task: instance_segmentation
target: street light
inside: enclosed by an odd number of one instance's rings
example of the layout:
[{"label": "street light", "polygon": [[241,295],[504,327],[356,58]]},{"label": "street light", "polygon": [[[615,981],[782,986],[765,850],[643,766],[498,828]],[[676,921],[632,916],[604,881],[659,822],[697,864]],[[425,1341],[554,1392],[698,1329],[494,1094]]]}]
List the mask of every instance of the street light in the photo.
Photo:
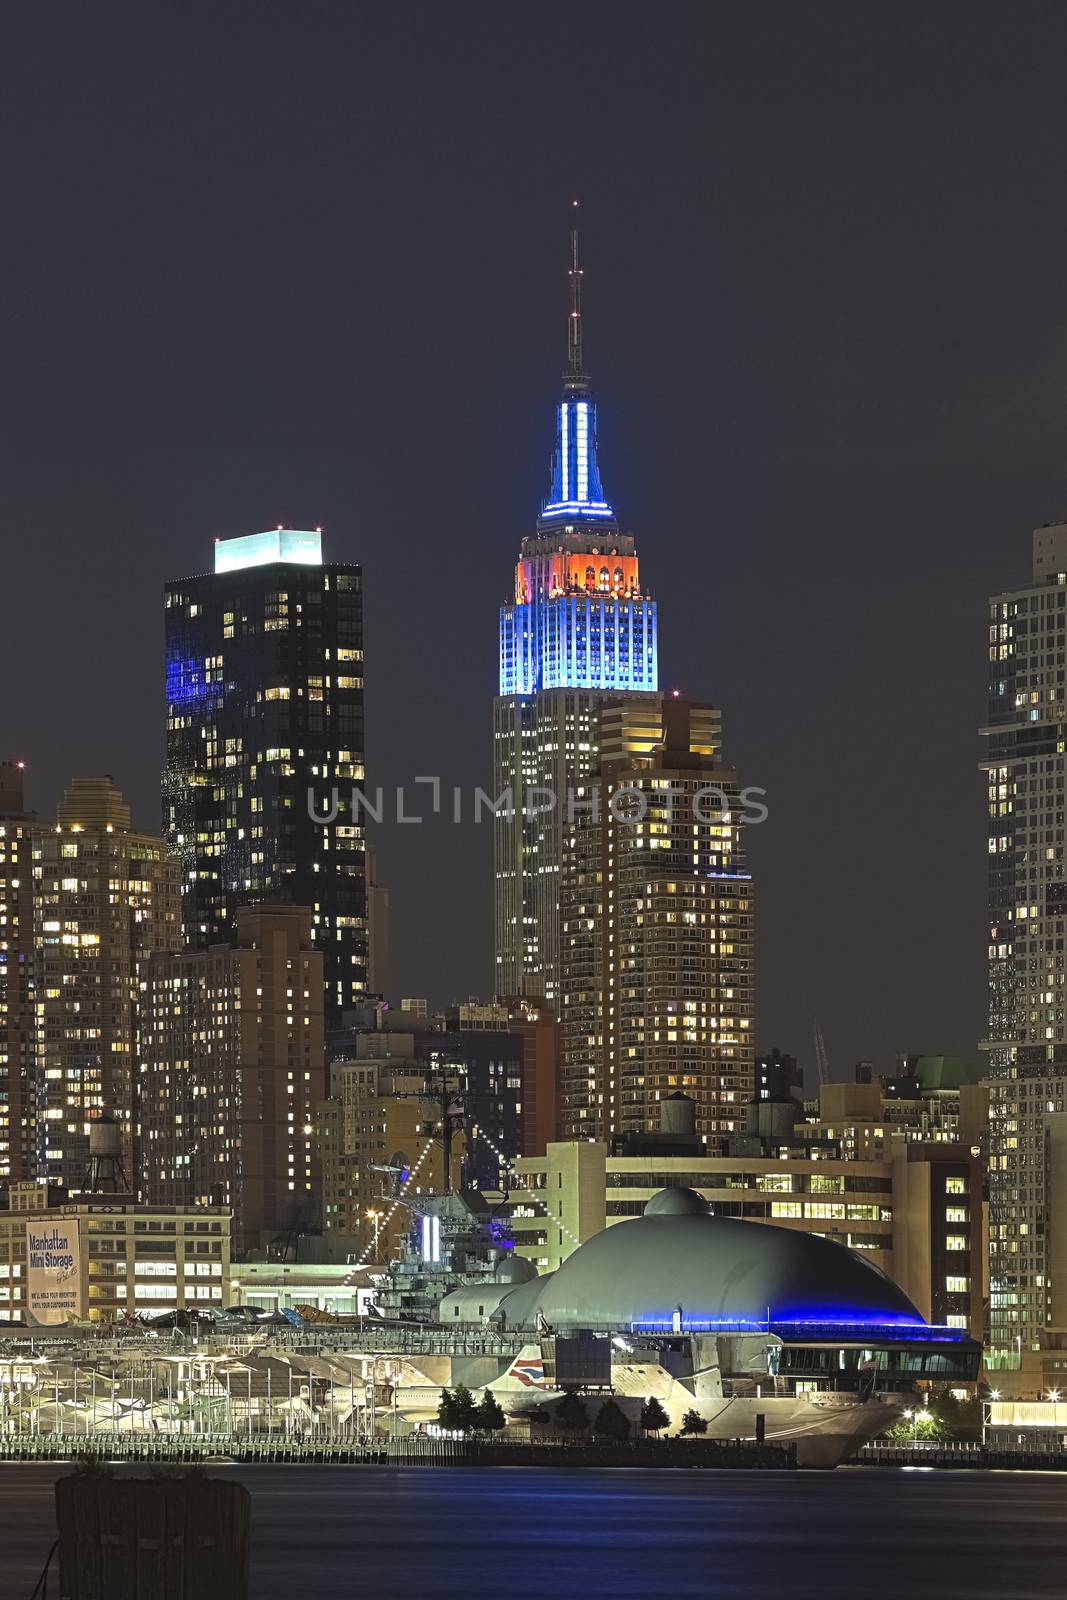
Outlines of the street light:
[{"label": "street light", "polygon": [[981,1401],[981,1438],[982,1446],[987,1445],[988,1431],[991,1425],[991,1404],[1000,1400],[1001,1394],[999,1389],[991,1388],[989,1392],[989,1399]]},{"label": "street light", "polygon": [[379,1264],[379,1253],[380,1219],[384,1216],[384,1212],[373,1208],[367,1208],[366,1215],[374,1224],[374,1234],[372,1247],[375,1265]]}]

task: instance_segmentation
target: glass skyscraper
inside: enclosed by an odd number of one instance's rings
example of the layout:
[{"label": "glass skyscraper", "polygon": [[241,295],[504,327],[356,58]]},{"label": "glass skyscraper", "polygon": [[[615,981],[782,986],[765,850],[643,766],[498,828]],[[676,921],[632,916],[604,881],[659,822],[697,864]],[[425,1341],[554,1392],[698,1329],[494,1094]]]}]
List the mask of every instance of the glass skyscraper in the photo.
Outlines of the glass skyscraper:
[{"label": "glass skyscraper", "polygon": [[986,1042],[990,1065],[990,1361],[1001,1369],[1020,1369],[1021,1387],[1027,1394],[1062,1384],[1067,1366],[1067,1057],[1065,819],[1067,776],[1067,523],[1034,532],[1032,582],[990,598],[988,643],[989,673],[988,755],[984,764],[987,786],[989,1036]]},{"label": "glass skyscraper", "polygon": [[[367,948],[364,827],[350,805],[351,788],[364,780],[362,573],[357,565],[323,563],[321,533],[282,529],[215,542],[214,572],[167,584],[165,594],[167,743],[163,785],[164,831],[182,860],[182,938],[187,949],[202,949],[231,937],[237,905],[285,903],[308,906],[312,912],[313,940],[324,956],[327,1018],[334,1020],[361,1000],[367,985]],[[309,813],[308,794],[313,792],[319,814],[328,817],[334,787],[342,803],[333,819],[319,823]]]},{"label": "glass skyscraper", "polygon": [[532,534],[522,539],[512,598],[500,612],[499,692],[494,705],[494,797],[510,793],[513,807],[498,805],[495,823],[495,991],[500,995],[542,994],[557,1004],[559,987],[559,887],[568,794],[597,766],[597,717],[601,706],[621,696],[651,694],[658,688],[656,603],[642,591],[634,537],[621,531],[602,484],[598,460],[597,415],[582,350],[581,270],[576,228],[571,234],[570,306],[563,390],[555,415],[556,444],[549,491]]}]

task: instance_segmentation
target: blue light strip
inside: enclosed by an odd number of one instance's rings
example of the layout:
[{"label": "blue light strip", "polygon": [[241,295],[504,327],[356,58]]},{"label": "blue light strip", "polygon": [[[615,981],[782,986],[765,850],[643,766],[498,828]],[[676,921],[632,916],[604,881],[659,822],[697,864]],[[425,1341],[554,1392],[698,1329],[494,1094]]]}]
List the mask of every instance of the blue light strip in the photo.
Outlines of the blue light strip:
[{"label": "blue light strip", "polygon": [[[966,1331],[944,1325],[927,1324],[919,1318],[876,1316],[866,1318],[851,1316],[812,1318],[770,1317],[772,1319],[695,1317],[682,1315],[681,1331],[774,1332],[785,1338],[828,1337],[831,1332],[880,1337],[884,1339],[926,1339],[938,1342],[970,1342],[970,1336]],[[631,1332],[675,1330],[676,1322],[674,1316],[652,1316],[632,1321],[629,1325]]]},{"label": "blue light strip", "polygon": [[576,497],[579,502],[589,502],[589,402],[582,401],[576,404],[577,464],[577,482]]},{"label": "blue light strip", "polygon": [[584,517],[614,517],[614,510],[607,502],[581,502],[574,500],[547,503],[542,509],[541,516],[570,515]]},{"label": "blue light strip", "polygon": [[603,497],[596,450],[596,411],[591,399],[577,400],[564,398],[557,408],[556,441],[550,497],[542,509],[541,516],[569,515],[573,516],[614,517],[613,507]]}]

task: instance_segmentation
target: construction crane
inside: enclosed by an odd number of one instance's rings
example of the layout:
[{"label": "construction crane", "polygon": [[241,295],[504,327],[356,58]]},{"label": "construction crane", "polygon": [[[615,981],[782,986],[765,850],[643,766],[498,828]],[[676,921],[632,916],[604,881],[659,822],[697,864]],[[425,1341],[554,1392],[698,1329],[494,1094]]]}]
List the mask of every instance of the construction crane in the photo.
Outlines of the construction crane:
[{"label": "construction crane", "polygon": [[814,1043],[817,1071],[818,1083],[820,1087],[830,1081],[830,1072],[828,1056],[825,1041],[819,1021],[815,1018],[814,1025]]}]

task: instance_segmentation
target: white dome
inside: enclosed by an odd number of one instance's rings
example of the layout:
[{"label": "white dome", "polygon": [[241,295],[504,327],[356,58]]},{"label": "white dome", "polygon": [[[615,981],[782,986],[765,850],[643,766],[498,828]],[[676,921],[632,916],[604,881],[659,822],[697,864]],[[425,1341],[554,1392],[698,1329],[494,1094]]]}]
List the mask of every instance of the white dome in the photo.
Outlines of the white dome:
[{"label": "white dome", "polygon": [[669,1320],[679,1305],[687,1316],[712,1323],[853,1319],[922,1324],[921,1315],[900,1288],[878,1267],[835,1241],[768,1223],[713,1217],[700,1196],[687,1189],[670,1189],[653,1196],[642,1217],[609,1226],[575,1250],[554,1273],[510,1290],[500,1305],[510,1327],[534,1326],[539,1315],[555,1328],[655,1326]]},{"label": "white dome", "polygon": [[655,1193],[644,1206],[644,1216],[705,1216],[709,1214],[709,1203],[696,1191],[687,1187],[669,1187]]},{"label": "white dome", "polygon": [[531,1262],[514,1254],[509,1254],[498,1263],[495,1272],[495,1278],[498,1283],[519,1284],[530,1282],[538,1276],[536,1266]]}]

